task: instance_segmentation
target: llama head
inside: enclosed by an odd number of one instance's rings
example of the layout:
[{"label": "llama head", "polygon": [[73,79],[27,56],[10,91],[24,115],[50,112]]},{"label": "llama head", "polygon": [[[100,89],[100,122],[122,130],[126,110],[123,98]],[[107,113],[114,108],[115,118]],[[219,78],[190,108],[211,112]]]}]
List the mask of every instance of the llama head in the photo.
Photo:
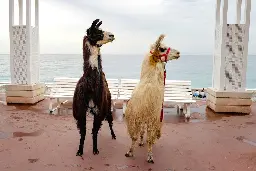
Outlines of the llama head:
[{"label": "llama head", "polygon": [[96,46],[100,47],[104,44],[111,42],[115,39],[113,34],[111,32],[103,31],[103,30],[99,28],[102,23],[103,22],[98,19],[94,20],[90,28],[87,29],[87,38],[90,43],[92,46]]},{"label": "llama head", "polygon": [[156,41],[151,47],[151,49],[150,54],[151,52],[153,62],[157,63],[158,62],[166,62],[174,59],[178,59],[180,57],[180,53],[179,51],[168,46],[167,46],[162,42],[165,36],[166,35],[161,34]]}]

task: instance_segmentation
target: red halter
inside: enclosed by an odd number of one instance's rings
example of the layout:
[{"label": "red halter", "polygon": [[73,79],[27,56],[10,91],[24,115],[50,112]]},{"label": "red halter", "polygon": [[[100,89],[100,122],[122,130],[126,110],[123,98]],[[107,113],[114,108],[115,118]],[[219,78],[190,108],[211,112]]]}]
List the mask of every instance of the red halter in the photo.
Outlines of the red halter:
[{"label": "red halter", "polygon": [[[163,62],[167,62],[168,56],[168,55],[171,51],[171,48],[169,47],[166,52],[167,53],[162,54],[158,56],[159,60],[161,57],[165,57],[165,61]],[[150,51],[151,54],[154,54],[152,53],[154,52]]]},{"label": "red halter", "polygon": [[[169,52],[170,54],[171,48],[169,47],[166,52],[166,53],[163,54],[158,56],[158,58],[160,58],[164,56],[165,58],[165,62],[167,62],[168,56]],[[162,107],[160,115],[160,122],[164,121],[163,120],[163,115],[164,117],[163,110],[163,104],[162,102]],[[164,67],[164,84],[165,86],[166,74],[166,70]],[[154,53],[150,51],[151,55],[152,54]]]}]

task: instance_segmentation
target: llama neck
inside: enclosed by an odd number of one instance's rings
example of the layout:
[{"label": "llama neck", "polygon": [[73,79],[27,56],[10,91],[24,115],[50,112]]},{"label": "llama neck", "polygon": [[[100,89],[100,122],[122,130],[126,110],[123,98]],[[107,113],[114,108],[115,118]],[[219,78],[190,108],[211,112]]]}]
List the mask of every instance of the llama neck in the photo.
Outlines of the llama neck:
[{"label": "llama neck", "polygon": [[152,61],[150,59],[150,54],[146,56],[142,63],[141,74],[140,78],[141,80],[145,79],[154,81],[163,82],[164,78],[164,64],[160,62],[156,62],[155,64],[152,64]]},{"label": "llama neck", "polygon": [[83,50],[84,62],[83,68],[84,72],[87,72],[90,67],[92,70],[97,69],[98,71],[102,70],[101,59],[100,48],[95,46],[91,46],[89,43],[88,41],[85,45]]}]

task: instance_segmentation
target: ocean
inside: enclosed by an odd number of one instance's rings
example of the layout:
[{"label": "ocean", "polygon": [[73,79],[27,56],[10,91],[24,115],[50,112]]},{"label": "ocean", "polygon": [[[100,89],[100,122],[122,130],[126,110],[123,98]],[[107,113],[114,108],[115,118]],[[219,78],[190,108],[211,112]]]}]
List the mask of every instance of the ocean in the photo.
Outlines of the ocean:
[{"label": "ocean", "polygon": [[[202,88],[211,87],[212,83],[212,71],[213,55],[182,55],[180,59],[171,61],[167,63],[166,67],[167,71],[167,79],[172,80],[192,80],[192,88]],[[40,82],[52,82],[54,77],[80,77],[82,74],[82,55],[78,54],[40,54]],[[107,78],[126,78],[139,79],[140,73],[141,65],[144,55],[114,55],[102,54],[103,65],[103,69],[105,73]],[[247,88],[256,88],[256,70],[255,66],[256,62],[256,55],[249,55],[248,58],[247,81]],[[9,55],[0,55],[0,82],[5,82],[10,81],[10,64]]]}]

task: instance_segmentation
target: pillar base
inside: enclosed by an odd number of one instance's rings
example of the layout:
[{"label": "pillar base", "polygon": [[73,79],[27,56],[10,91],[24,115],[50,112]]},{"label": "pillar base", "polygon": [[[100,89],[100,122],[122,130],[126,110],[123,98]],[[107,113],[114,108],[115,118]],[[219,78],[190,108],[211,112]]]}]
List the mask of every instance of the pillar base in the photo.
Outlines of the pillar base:
[{"label": "pillar base", "polygon": [[7,104],[11,103],[20,104],[34,104],[40,101],[44,100],[45,84],[43,83],[37,83],[39,84],[27,85],[11,85],[13,84],[7,85],[5,86],[6,90],[6,102]]},{"label": "pillar base", "polygon": [[252,92],[246,92],[248,91],[241,92],[237,92],[219,91],[212,88],[208,88],[207,91],[207,106],[217,113],[224,113],[222,112],[229,113],[236,113],[249,114],[251,113],[252,97]]}]

